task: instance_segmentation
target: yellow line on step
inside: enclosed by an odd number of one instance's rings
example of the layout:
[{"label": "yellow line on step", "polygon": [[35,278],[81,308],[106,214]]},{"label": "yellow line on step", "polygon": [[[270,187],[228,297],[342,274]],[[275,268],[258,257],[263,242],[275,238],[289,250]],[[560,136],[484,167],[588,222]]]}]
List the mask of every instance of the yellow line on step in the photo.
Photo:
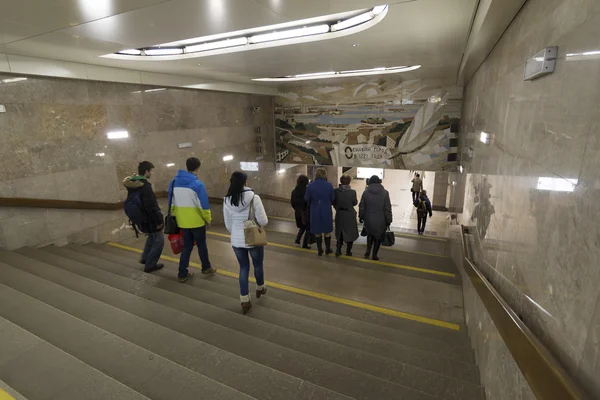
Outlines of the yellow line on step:
[{"label": "yellow line on step", "polygon": [[6,392],[0,388],[0,400],[16,400],[13,397]]},{"label": "yellow line on step", "polygon": [[[453,273],[440,271],[424,268],[410,266],[398,264],[355,257],[342,256],[339,258],[382,266],[413,271],[447,277],[454,278],[457,276]],[[274,247],[308,253],[316,253],[315,250],[306,249],[272,242],[269,242],[268,245]],[[231,235],[215,232],[206,231],[208,235],[230,238]]]},{"label": "yellow line on step", "polygon": [[[366,310],[404,319],[436,326],[456,331],[460,330],[460,325],[431,318],[416,315],[386,308],[368,304],[352,300],[329,295],[278,283],[268,281],[268,286],[282,290],[320,299],[361,309]],[[144,252],[140,249],[112,242],[107,242],[106,244],[113,247],[137,253]],[[239,274],[223,270],[218,268],[217,273],[226,276],[237,279]],[[162,255],[161,259],[177,263],[180,262],[178,258]],[[190,266],[201,269],[201,265],[190,261]],[[251,282],[256,282],[254,278],[250,277]]]}]

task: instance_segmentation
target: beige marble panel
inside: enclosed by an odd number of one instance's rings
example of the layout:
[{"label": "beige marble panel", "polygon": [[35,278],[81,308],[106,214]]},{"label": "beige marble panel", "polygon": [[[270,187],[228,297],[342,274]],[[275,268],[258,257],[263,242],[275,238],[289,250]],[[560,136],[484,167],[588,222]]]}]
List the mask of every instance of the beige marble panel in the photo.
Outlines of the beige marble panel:
[{"label": "beige marble panel", "polygon": [[[597,262],[600,258],[600,214],[597,210],[597,198],[600,193],[600,57],[573,57],[569,54],[600,50],[600,2],[588,0],[529,0],[465,90],[463,125],[463,144],[473,143],[474,159],[463,162],[470,173],[466,179],[466,190],[462,222],[467,223],[473,212],[478,191],[476,187],[486,175],[491,185],[491,201],[495,208],[478,260],[478,265],[502,295],[565,367],[570,374],[588,390],[591,398],[600,398],[600,382],[598,378],[598,310],[600,275]],[[559,45],[556,72],[531,82],[523,81],[524,61],[546,46]],[[565,184],[567,179],[577,179],[578,183],[573,192],[548,191],[538,188],[539,177],[548,177]],[[488,398],[500,398],[505,393],[502,384],[515,385],[514,377],[498,380],[501,384],[490,382]],[[484,355],[499,347],[484,337],[472,337]],[[492,133],[494,141],[485,146],[477,139],[481,131]],[[483,357],[480,365],[484,382],[486,371],[497,368]],[[511,365],[510,359],[494,360],[505,368]],[[520,398],[515,392],[504,398]]]},{"label": "beige marble panel", "polygon": [[[71,200],[116,202],[127,197],[121,182],[125,177],[137,172],[139,161],[148,160],[157,166],[152,181],[155,191],[166,190],[178,168],[185,168],[185,160],[192,155],[204,161],[199,178],[205,180],[210,195],[223,196],[227,190],[230,173],[239,168],[239,160],[256,160],[256,128],[261,127],[268,154],[272,154],[273,107],[271,97],[244,94],[178,89],[144,85],[70,80],[29,76],[26,80],[0,86],[0,99],[8,111],[0,116],[0,195]],[[13,248],[29,245],[110,240],[132,234],[124,226],[122,211],[72,213],[55,209],[43,215],[35,210],[4,208],[0,210],[0,246]],[[129,138],[109,141],[107,131],[127,130]],[[268,182],[276,175],[272,166],[269,172],[258,176]],[[192,142],[192,148],[178,150],[177,143]],[[232,154],[236,160],[229,163],[223,162],[222,156]],[[10,231],[23,226],[27,227],[12,237]],[[252,106],[261,106],[260,113],[253,113]],[[268,192],[271,185],[265,183],[263,191]],[[285,182],[285,193],[292,187]]]}]

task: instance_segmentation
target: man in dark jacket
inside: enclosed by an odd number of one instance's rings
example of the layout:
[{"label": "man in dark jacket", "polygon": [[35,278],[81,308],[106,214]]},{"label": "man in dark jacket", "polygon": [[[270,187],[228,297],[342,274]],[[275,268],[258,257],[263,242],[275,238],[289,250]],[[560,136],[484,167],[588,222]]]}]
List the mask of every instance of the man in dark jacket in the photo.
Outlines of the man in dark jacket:
[{"label": "man in dark jacket", "polygon": [[154,166],[150,161],[142,161],[138,167],[138,175],[134,175],[126,178],[123,182],[128,191],[128,199],[131,197],[139,197],[139,206],[141,209],[142,221],[132,221],[140,231],[147,234],[147,239],[140,263],[144,264],[144,272],[152,272],[162,269],[164,264],[158,264],[164,245],[164,236],[162,231],[164,222],[163,215],[157,201],[151,185],[148,181],[153,174]]},{"label": "man in dark jacket", "polygon": [[417,209],[418,225],[418,234],[423,236],[427,220],[427,216],[432,217],[432,208],[431,203],[427,196],[427,193],[424,189],[417,200],[415,200],[414,204]]}]

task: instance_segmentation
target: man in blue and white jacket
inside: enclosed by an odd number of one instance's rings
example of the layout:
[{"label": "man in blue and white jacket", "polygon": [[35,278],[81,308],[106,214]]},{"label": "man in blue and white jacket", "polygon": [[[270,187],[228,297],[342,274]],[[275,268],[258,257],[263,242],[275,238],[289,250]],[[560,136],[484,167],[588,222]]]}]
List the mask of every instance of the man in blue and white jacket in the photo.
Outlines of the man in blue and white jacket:
[{"label": "man in blue and white jacket", "polygon": [[185,282],[192,277],[193,273],[188,271],[190,258],[195,241],[197,246],[200,259],[202,263],[202,274],[209,274],[215,273],[216,269],[212,268],[209,258],[206,240],[206,230],[212,222],[212,215],[210,209],[208,196],[205,186],[196,175],[200,169],[201,163],[197,157],[191,157],[186,160],[187,171],[179,170],[175,178],[169,186],[169,200],[172,204],[171,211],[176,218],[178,225],[182,231],[184,242],[184,248],[180,257],[178,278],[180,282]]}]

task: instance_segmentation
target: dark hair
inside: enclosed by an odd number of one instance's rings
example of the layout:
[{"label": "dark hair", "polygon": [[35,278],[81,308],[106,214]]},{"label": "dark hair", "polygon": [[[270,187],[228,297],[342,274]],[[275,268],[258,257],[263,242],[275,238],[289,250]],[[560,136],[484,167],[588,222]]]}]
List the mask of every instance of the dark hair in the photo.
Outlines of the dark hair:
[{"label": "dark hair", "polygon": [[351,177],[347,175],[343,175],[340,179],[340,183],[343,185],[349,185],[351,183],[352,179]]},{"label": "dark hair", "polygon": [[420,174],[418,173],[417,172],[416,177],[420,177]]},{"label": "dark hair", "polygon": [[381,180],[377,175],[373,175],[370,179],[369,177],[369,184],[381,184]]},{"label": "dark hair", "polygon": [[139,163],[138,168],[138,173],[140,176],[144,176],[146,173],[146,172],[151,170],[155,168],[153,164],[151,162],[147,161],[143,161]]},{"label": "dark hair", "polygon": [[243,205],[243,196],[244,188],[246,184],[247,180],[247,176],[245,173],[236,171],[232,175],[230,179],[230,186],[226,196],[227,198],[231,198],[230,203],[235,206]]},{"label": "dark hair", "polygon": [[300,186],[307,186],[309,183],[309,178],[305,175],[300,175],[297,179],[297,185]]},{"label": "dark hair", "polygon": [[189,172],[193,172],[199,169],[201,165],[201,161],[197,158],[195,157],[191,157],[186,160],[186,165],[187,169]]}]

